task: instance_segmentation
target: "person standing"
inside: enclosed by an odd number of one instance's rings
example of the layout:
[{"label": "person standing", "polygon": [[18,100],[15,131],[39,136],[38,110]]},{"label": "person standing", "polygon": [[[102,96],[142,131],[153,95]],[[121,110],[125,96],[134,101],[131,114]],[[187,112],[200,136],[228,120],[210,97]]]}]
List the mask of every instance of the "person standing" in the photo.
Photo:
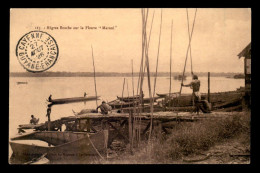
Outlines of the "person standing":
[{"label": "person standing", "polygon": [[48,105],[47,112],[46,116],[48,117],[48,131],[50,131],[51,125],[50,115],[51,113],[51,105]]},{"label": "person standing", "polygon": [[200,80],[198,80],[198,76],[193,74],[193,79],[190,83],[185,85],[182,83],[181,85],[185,87],[189,87],[193,90],[192,95],[192,99],[195,104],[197,114],[199,114],[200,106],[201,97],[200,90]]},{"label": "person standing", "polygon": [[49,102],[53,101],[52,100],[51,96],[52,98],[52,95],[50,95],[48,99]]}]

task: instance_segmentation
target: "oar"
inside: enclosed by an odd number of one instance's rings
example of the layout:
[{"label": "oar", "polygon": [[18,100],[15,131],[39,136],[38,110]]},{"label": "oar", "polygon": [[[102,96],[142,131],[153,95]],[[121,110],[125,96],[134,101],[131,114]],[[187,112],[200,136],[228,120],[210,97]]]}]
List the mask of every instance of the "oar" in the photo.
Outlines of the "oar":
[{"label": "oar", "polygon": [[72,109],[73,114],[76,116],[78,114]]}]

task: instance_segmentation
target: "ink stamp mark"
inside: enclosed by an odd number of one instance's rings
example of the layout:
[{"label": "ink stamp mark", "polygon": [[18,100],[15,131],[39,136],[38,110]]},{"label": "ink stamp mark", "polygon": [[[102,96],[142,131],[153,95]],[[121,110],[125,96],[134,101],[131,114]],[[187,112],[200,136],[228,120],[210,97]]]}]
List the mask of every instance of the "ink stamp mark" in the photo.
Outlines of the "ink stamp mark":
[{"label": "ink stamp mark", "polygon": [[49,69],[50,68],[56,63],[58,57],[59,51],[57,43],[53,37],[49,34],[45,32],[41,31],[31,31],[23,36],[18,42],[16,48],[16,55],[20,63],[27,71],[32,72],[42,72]]}]

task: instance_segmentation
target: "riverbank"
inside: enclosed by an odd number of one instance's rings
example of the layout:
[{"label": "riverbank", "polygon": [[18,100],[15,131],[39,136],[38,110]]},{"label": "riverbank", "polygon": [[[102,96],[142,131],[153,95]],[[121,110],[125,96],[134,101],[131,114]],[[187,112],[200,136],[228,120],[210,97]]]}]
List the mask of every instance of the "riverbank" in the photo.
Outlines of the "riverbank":
[{"label": "riverbank", "polygon": [[130,153],[127,145],[125,151],[115,153],[111,152],[109,159],[98,162],[102,164],[237,164],[250,164],[250,112],[246,112],[243,114],[239,114],[234,113],[227,117],[213,120],[207,119],[196,122],[190,122],[175,124],[175,125],[170,134],[166,135],[160,133],[154,134],[154,138],[151,141],[151,146],[144,143],[140,144],[140,146],[134,149],[133,154]]}]

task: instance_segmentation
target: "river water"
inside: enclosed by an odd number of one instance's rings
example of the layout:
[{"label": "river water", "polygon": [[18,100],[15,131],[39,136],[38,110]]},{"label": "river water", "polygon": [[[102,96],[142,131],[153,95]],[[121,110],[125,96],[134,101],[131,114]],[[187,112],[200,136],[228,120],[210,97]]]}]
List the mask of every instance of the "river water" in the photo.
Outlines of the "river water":
[{"label": "river water", "polygon": [[[51,93],[53,99],[59,98],[82,97],[85,91],[90,96],[95,96],[95,86],[93,77],[38,77],[40,78],[32,77],[10,77],[9,84],[9,138],[16,136],[18,133],[17,128],[19,124],[28,124],[31,118],[31,115],[35,115],[36,118],[40,118],[39,124],[47,121],[46,112],[48,102],[46,101]],[[101,98],[98,102],[99,105],[103,101],[111,101],[116,99],[116,96],[122,96],[122,93],[124,77],[96,77],[97,94]],[[96,101],[90,101],[85,103],[83,102],[59,105],[52,106],[51,120],[55,120],[62,117],[74,115],[72,111],[78,112],[83,109],[96,109]],[[236,79],[221,77],[210,77],[210,91],[212,92],[233,91],[240,87],[244,87],[244,79]],[[170,79],[166,77],[158,77],[156,83],[156,93],[169,93],[169,87]],[[133,95],[132,81],[132,77],[126,77],[124,91],[124,96]],[[208,92],[208,77],[199,77],[201,84],[201,93]],[[172,79],[172,92],[179,92],[181,81],[175,80]],[[145,97],[149,97],[148,83],[145,77],[143,89]],[[192,93],[191,89],[188,87],[184,87],[181,93]],[[138,79],[138,77],[134,77],[134,89],[135,95]],[[192,80],[190,76],[183,82],[185,84]],[[154,82],[154,78],[151,78],[152,93],[153,92]],[[27,82],[27,84],[17,84],[17,82]],[[11,150],[8,154],[12,154]]]}]

